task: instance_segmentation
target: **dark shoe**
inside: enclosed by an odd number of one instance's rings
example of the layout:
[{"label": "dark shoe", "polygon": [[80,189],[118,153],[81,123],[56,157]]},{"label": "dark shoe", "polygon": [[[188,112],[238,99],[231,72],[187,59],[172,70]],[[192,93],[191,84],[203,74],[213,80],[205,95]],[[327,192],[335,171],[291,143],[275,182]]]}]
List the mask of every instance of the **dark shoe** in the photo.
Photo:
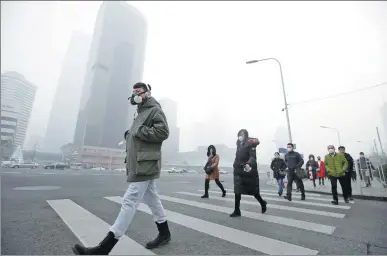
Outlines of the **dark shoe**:
[{"label": "dark shoe", "polygon": [[205,195],[201,196],[201,198],[209,198],[208,194],[203,194]]},{"label": "dark shoe", "polygon": [[305,195],[301,195],[301,200],[305,200]]},{"label": "dark shoe", "polygon": [[155,239],[147,243],[145,247],[148,249],[153,249],[161,246],[166,244],[171,241],[171,236],[167,221],[166,221],[162,223],[156,223],[159,233]]},{"label": "dark shoe", "polygon": [[267,202],[265,201],[264,200],[262,206],[261,204],[261,209],[263,215],[266,211],[267,209]]},{"label": "dark shoe", "polygon": [[284,198],[288,200],[288,201],[292,201],[291,196],[285,195]]},{"label": "dark shoe", "polygon": [[338,201],[334,200],[330,202],[334,205],[338,205],[339,204]]},{"label": "dark shoe", "polygon": [[225,189],[222,193],[222,197],[225,197],[226,195],[226,191]]},{"label": "dark shoe", "polygon": [[234,210],[234,211],[231,215],[230,213],[230,217],[240,217],[241,215],[241,211],[239,210]]},{"label": "dark shoe", "polygon": [[351,201],[353,201],[354,200],[352,196],[350,196],[349,199]]},{"label": "dark shoe", "polygon": [[108,233],[104,239],[100,242],[100,244],[94,247],[85,247],[81,245],[77,244],[75,244],[72,248],[73,252],[77,255],[108,255],[118,241],[115,237],[114,233],[110,232],[108,232]]},{"label": "dark shoe", "polygon": [[282,196],[282,193],[284,192],[278,192],[279,196]]},{"label": "dark shoe", "polygon": [[298,190],[297,188],[296,192],[300,192],[299,188]]},{"label": "dark shoe", "polygon": [[348,198],[346,198],[344,199],[345,203],[349,203],[349,202]]}]

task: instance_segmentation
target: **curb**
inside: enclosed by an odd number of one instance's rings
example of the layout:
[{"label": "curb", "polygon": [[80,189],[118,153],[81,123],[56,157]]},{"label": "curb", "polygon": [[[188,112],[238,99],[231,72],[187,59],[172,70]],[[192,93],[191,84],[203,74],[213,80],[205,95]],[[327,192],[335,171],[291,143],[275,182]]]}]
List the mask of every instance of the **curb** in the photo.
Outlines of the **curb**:
[{"label": "curb", "polygon": [[[387,203],[387,196],[375,196],[357,195],[353,195],[353,198],[356,199],[368,200],[381,201],[386,201]],[[305,192],[310,193],[319,194],[328,195],[332,195],[332,193],[330,192],[319,191],[311,190],[305,190]],[[275,187],[277,186],[275,184],[274,186],[271,182],[267,182],[267,186],[268,185]],[[343,194],[338,193],[339,196]]]}]

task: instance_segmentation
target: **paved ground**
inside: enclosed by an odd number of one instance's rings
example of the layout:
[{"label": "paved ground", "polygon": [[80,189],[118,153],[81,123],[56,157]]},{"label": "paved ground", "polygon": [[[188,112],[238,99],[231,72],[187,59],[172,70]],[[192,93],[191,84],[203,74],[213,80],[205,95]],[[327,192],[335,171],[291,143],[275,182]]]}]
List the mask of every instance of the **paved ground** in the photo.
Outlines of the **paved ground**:
[{"label": "paved ground", "polygon": [[[112,254],[129,255],[211,255],[252,255],[260,254],[283,255],[338,254],[342,255],[387,254],[387,206],[387,202],[357,200],[350,204],[331,205],[329,196],[307,194],[307,201],[300,201],[295,194],[293,203],[285,201],[275,193],[274,187],[267,185],[266,175],[262,175],[261,187],[262,195],[268,202],[268,212],[261,215],[259,206],[253,198],[245,196],[242,200],[242,218],[232,219],[228,216],[233,207],[232,176],[228,174],[220,177],[229,192],[226,198],[221,198],[216,184],[211,183],[210,199],[200,199],[204,185],[202,174],[164,174],[157,184],[169,219],[173,239],[170,244],[150,252],[142,246],[157,233],[147,207],[141,206],[124,238],[117,245]],[[1,253],[9,255],[31,254],[36,255],[72,255],[71,246],[81,240],[87,245],[95,243],[103,237],[119,212],[120,206],[117,202],[123,194],[127,186],[124,173],[108,172],[11,169],[1,169]]]}]

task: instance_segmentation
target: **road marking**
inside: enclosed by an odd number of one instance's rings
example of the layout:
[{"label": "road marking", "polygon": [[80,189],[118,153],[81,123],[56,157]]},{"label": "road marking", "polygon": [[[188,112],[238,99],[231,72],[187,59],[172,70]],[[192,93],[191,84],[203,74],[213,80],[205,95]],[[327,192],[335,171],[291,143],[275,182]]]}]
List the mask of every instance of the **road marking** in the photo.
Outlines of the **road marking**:
[{"label": "road marking", "polygon": [[[246,217],[262,221],[274,223],[306,230],[327,234],[331,234],[335,231],[335,227],[321,224],[319,224],[303,221],[287,218],[255,213],[256,212],[243,211],[243,216]],[[163,200],[191,206],[200,208],[219,212],[224,213],[230,213],[234,210],[233,208],[225,207],[197,202],[173,197],[160,195],[160,198]]]},{"label": "road marking", "polygon": [[2,172],[5,174],[22,174],[22,172]]},{"label": "road marking", "polygon": [[[314,198],[315,195],[312,195],[308,193],[306,196],[308,201],[310,200],[323,201],[331,202],[332,200],[333,199],[325,198]],[[279,198],[278,193],[274,194],[275,193],[270,193],[260,192],[261,195],[274,196],[277,198]],[[212,193],[222,194],[222,192],[214,191],[209,191]],[[340,202],[343,203],[345,203],[343,198],[340,198]],[[356,202],[352,201],[349,201],[349,203],[353,204]],[[199,190],[197,191],[204,192],[204,190],[203,190]],[[318,196],[320,196],[319,194]]]},{"label": "road marking", "polygon": [[[351,208],[350,206],[337,205],[327,204],[318,203],[307,201],[296,201],[292,200],[291,202],[287,200],[282,197],[278,197],[278,195],[276,198],[272,197],[270,197],[270,200],[273,201],[278,201],[288,203],[300,204],[304,205],[315,206],[331,208],[339,209],[343,209],[347,210]],[[218,194],[222,194],[222,192],[214,191],[209,191],[209,192]],[[200,191],[205,191],[203,190],[197,190]],[[316,199],[312,199],[310,200],[314,200]],[[330,200],[329,200],[327,201],[332,201]]]},{"label": "road marking", "polygon": [[38,174],[51,175],[55,175],[59,173],[53,173],[45,172],[43,173],[36,173]]},{"label": "road marking", "polygon": [[[165,209],[165,213],[168,217],[168,221],[175,223],[218,238],[236,244],[270,255],[281,255],[285,254],[290,255],[317,255],[318,251],[277,240],[265,237],[239,230],[217,224],[182,214]],[[141,203],[137,210],[150,214],[152,213],[148,206],[142,203]],[[123,197],[117,196],[115,197],[105,197],[106,199],[120,204]]]},{"label": "road marking", "polygon": [[[336,213],[317,210],[313,210],[309,209],[301,208],[286,206],[273,204],[269,204],[268,208],[283,210],[291,211],[310,214],[325,216],[339,218],[344,218],[345,214]],[[195,196],[199,197],[203,195],[202,194],[186,192],[177,192],[175,193],[191,196]],[[223,201],[234,202],[234,199],[228,198],[220,198],[211,197],[211,200],[218,200]],[[242,200],[241,202],[242,204],[255,205],[255,207],[258,203],[257,202]]]},{"label": "road marking", "polygon": [[[270,192],[276,195],[278,195],[278,191],[274,190],[266,190],[260,189],[260,191],[266,192]],[[321,195],[319,194],[309,194],[308,192],[308,198],[309,196],[316,197],[321,197]],[[284,192],[286,195],[286,189],[285,187]],[[263,194],[262,192],[261,194]]]},{"label": "road marking", "polygon": [[[68,199],[61,199],[59,200],[47,200],[47,203],[56,211],[59,216],[84,246],[95,246],[102,241],[104,235],[109,231],[110,225],[72,201]],[[112,249],[111,255],[156,255],[153,253],[125,235],[120,238],[120,239],[116,246]]]},{"label": "road marking", "polygon": [[185,184],[189,184],[192,182],[184,181],[173,181],[171,182],[178,183]]}]

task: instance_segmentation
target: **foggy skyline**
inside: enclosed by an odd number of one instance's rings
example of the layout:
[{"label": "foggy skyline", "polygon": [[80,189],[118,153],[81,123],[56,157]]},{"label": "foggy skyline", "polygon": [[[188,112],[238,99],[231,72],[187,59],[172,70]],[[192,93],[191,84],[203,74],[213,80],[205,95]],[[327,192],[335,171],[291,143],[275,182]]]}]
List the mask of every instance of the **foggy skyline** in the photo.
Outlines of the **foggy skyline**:
[{"label": "foggy skyline", "polygon": [[[180,151],[194,150],[198,143],[217,144],[219,140],[231,147],[235,147],[236,133],[242,128],[248,129],[251,135],[261,139],[257,157],[265,160],[270,158],[275,149],[275,133],[278,128],[286,125],[280,76],[278,66],[275,62],[267,61],[245,66],[247,60],[274,57],[281,61],[288,100],[293,140],[299,150],[306,154],[324,155],[328,144],[337,144],[337,136],[334,131],[320,128],[321,125],[337,128],[340,132],[342,142],[350,153],[357,157],[359,151],[371,152],[372,141],[376,136],[375,126],[380,128],[382,141],[386,144],[387,138],[382,119],[381,106],[387,99],[387,91],[385,86],[340,97],[301,104],[297,102],[333,95],[375,85],[387,81],[387,2],[381,2],[130,2],[146,16],[149,27],[144,76],[144,82],[151,84],[153,94],[156,98],[169,97],[178,103],[178,126],[181,130],[180,137]],[[55,49],[40,52],[43,60],[53,65],[41,63],[38,68],[42,70],[40,74],[29,73],[25,67],[19,72],[39,87],[29,128],[28,136],[45,134],[49,112],[59,79],[49,78],[56,83],[44,82],[42,76],[48,73],[53,78],[61,70],[53,64],[58,62],[51,57],[53,52],[61,52],[61,57],[68,45],[70,34],[76,29],[92,36],[97,12],[101,2],[57,2],[57,17],[45,17],[52,26]],[[212,131],[204,138],[191,138],[193,123],[203,123],[224,134],[218,136]],[[34,34],[27,34],[24,41],[30,40],[40,42]],[[2,69],[20,68],[2,61]],[[11,53],[32,56],[17,50],[15,45]],[[3,44],[3,28],[8,23],[2,20],[2,48]],[[357,141],[370,141],[369,145],[357,143]],[[36,60],[24,64],[34,66]],[[213,120],[215,115],[221,121]]]}]

